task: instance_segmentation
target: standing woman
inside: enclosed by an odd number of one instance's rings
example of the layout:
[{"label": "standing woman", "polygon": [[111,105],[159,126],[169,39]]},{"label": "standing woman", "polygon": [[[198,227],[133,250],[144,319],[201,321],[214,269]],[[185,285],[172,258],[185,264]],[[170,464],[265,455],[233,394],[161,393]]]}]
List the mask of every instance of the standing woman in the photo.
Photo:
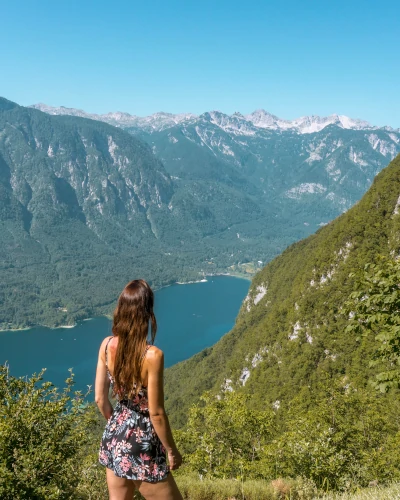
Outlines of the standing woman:
[{"label": "standing woman", "polygon": [[[182,462],[182,458],[175,444],[164,406],[163,381],[164,359],[163,352],[153,345],[157,328],[156,319],[153,312],[154,296],[150,286],[143,280],[134,280],[127,284],[120,296],[114,314],[112,331],[114,336],[104,339],[100,347],[96,376],[95,391],[95,399],[100,411],[108,421],[102,439],[99,455],[99,462],[107,467],[106,472],[110,500],[132,500],[136,488],[147,500],[181,500],[182,498],[170,470],[178,469]],[[118,402],[113,410],[109,399],[110,385]],[[150,324],[151,326],[151,345],[147,341]],[[166,454],[168,454],[169,465],[167,465]]]}]

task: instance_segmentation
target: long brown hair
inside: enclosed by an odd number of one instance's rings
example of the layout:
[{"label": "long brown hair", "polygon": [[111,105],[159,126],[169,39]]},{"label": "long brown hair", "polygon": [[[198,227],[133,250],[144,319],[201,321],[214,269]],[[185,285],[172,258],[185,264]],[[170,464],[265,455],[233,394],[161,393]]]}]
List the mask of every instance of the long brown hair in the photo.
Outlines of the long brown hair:
[{"label": "long brown hair", "polygon": [[114,393],[131,398],[142,385],[141,370],[149,332],[149,327],[151,323],[151,343],[154,343],[157,327],[156,319],[153,311],[154,303],[154,293],[146,281],[140,279],[129,282],[123,290],[120,296],[114,313],[112,331],[114,336],[118,337],[118,345],[114,365]]}]

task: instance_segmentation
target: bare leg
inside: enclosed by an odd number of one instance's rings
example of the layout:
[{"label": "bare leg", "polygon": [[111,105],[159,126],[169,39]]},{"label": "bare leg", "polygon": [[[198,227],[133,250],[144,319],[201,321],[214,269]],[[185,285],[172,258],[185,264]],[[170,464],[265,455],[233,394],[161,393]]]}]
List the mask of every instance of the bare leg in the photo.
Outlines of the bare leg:
[{"label": "bare leg", "polygon": [[179,490],[171,473],[169,473],[166,480],[161,481],[154,483],[144,482],[139,482],[135,481],[136,486],[140,493],[144,496],[146,500],[184,500]]},{"label": "bare leg", "polygon": [[134,481],[116,476],[112,470],[106,467],[106,472],[107,482],[109,493],[109,500],[132,500],[134,495],[135,487],[135,483]]}]

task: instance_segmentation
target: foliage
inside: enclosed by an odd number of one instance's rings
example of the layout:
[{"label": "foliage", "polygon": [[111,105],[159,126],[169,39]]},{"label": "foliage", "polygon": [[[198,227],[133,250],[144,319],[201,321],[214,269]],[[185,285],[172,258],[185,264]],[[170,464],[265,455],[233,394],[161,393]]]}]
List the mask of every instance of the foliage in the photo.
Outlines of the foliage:
[{"label": "foliage", "polygon": [[94,414],[91,408],[84,404],[84,395],[78,392],[72,392],[73,374],[66,380],[66,387],[61,391],[48,382],[40,384],[43,372],[29,378],[14,378],[9,375],[7,366],[0,366],[0,498],[6,500],[29,499],[41,499],[45,500],[75,498],[75,493],[83,467],[81,463],[87,451],[87,446],[92,438],[91,430],[94,425]]},{"label": "foliage", "polygon": [[399,420],[395,416],[399,408],[396,400],[389,401],[383,397],[367,391],[355,389],[349,384],[332,381],[322,386],[317,394],[310,394],[310,404],[304,406],[304,392],[292,401],[288,413],[284,418],[284,431],[265,448],[264,468],[271,474],[293,477],[300,475],[314,481],[318,488],[326,490],[346,490],[359,486],[366,486],[370,481],[378,479],[383,483],[400,477],[400,468],[394,464],[397,457],[397,451],[389,446],[399,431]]},{"label": "foliage", "polygon": [[400,483],[393,483],[392,485],[384,487],[378,486],[374,484],[369,487],[370,488],[361,489],[354,493],[341,493],[343,494],[335,493],[330,493],[322,497],[325,500],[393,500],[400,500]]},{"label": "foliage", "polygon": [[[287,411],[274,413],[271,409],[251,410],[247,404],[248,398],[242,394],[228,393],[219,399],[207,392],[202,399],[202,404],[195,405],[190,409],[187,427],[177,433],[179,445],[184,452],[184,469],[179,472],[179,476],[194,472],[202,479],[234,479],[240,482],[259,479],[279,484],[275,478],[284,477],[293,479],[300,477],[322,491],[339,490],[350,490],[376,480],[382,483],[400,479],[398,444],[400,432],[399,402],[395,399],[390,399],[373,391],[357,390],[344,382],[326,381],[315,391],[302,391],[291,403]],[[290,484],[284,487],[290,491]]]},{"label": "foliage", "polygon": [[356,278],[354,289],[346,306],[346,310],[349,315],[349,324],[346,329],[347,332],[354,333],[365,336],[373,335],[378,344],[378,349],[369,365],[380,368],[384,366],[385,370],[377,374],[375,385],[378,389],[384,392],[393,387],[399,387],[400,382],[400,259],[382,258],[376,263],[366,263],[363,272],[358,274],[354,273],[351,276]]},{"label": "foliage", "polygon": [[201,476],[212,478],[233,478],[240,479],[257,477],[254,466],[260,459],[260,453],[265,442],[271,435],[274,415],[272,410],[263,412],[249,409],[247,404],[248,398],[242,394],[228,393],[219,399],[207,393],[202,396],[200,403],[191,408],[186,429],[178,434],[178,440],[185,454],[185,462],[188,468],[195,471]]}]

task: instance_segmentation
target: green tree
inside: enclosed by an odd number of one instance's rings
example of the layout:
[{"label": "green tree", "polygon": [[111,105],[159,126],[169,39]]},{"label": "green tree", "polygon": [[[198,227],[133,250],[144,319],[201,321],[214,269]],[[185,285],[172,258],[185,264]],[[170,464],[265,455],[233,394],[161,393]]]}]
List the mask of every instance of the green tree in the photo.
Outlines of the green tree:
[{"label": "green tree", "polygon": [[362,336],[374,335],[378,346],[370,365],[381,369],[376,376],[375,387],[384,392],[388,391],[391,387],[399,387],[400,383],[400,259],[386,258],[381,257],[377,263],[367,263],[361,273],[353,273],[349,276],[356,278],[354,290],[346,304],[345,310],[349,317],[349,323],[345,331],[357,333]]},{"label": "green tree", "polygon": [[183,449],[187,466],[202,476],[206,477],[237,478],[235,479],[254,477],[259,475],[255,466],[259,459],[260,453],[264,444],[271,436],[273,427],[274,415],[273,410],[258,411],[249,409],[247,396],[237,393],[228,393],[219,398],[209,393],[205,393],[201,399],[201,404],[195,405],[190,410],[188,422],[185,431],[178,431],[178,440]]}]

